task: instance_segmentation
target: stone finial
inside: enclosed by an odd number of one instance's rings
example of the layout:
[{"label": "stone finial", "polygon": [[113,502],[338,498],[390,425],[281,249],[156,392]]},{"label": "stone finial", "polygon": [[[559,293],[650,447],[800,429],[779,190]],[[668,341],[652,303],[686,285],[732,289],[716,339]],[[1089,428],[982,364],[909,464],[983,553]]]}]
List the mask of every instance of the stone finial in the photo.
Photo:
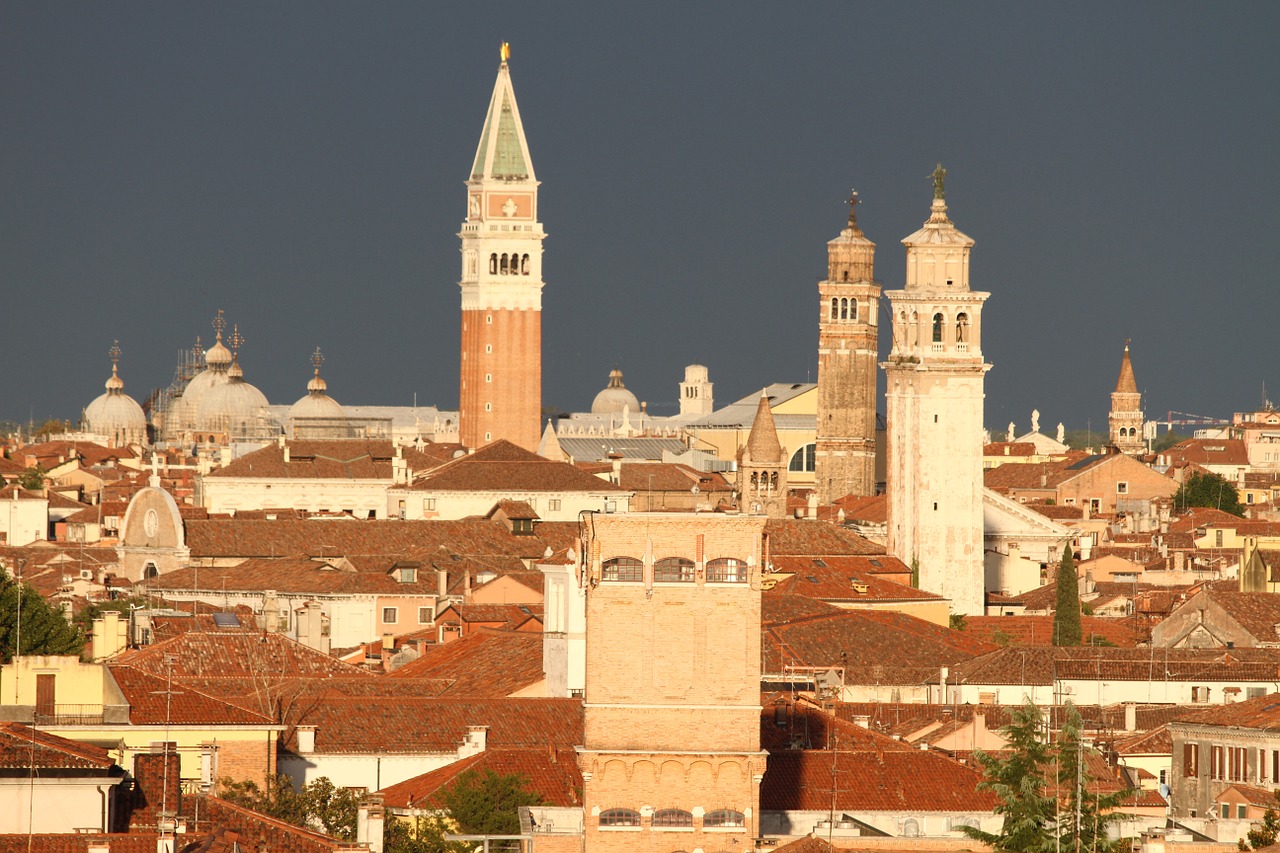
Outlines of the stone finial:
[{"label": "stone finial", "polygon": [[948,171],[938,162],[931,176],[933,181],[934,189],[934,198],[940,200],[945,200],[945,178]]}]

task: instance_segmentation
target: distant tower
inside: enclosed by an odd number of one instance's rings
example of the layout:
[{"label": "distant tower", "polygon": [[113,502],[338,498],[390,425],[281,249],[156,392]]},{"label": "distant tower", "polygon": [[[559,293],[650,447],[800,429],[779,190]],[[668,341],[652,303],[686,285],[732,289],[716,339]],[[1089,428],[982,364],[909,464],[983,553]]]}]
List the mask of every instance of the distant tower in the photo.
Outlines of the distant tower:
[{"label": "distant tower", "polygon": [[509,74],[507,44],[502,45],[501,62],[468,185],[468,213],[460,231],[462,262],[461,293],[460,440],[466,447],[480,447],[501,437],[534,452],[539,445],[541,398],[541,273],[543,228],[537,217],[538,188]]},{"label": "distant tower", "polygon": [[686,366],[684,381],[680,383],[680,415],[707,415],[713,412],[713,383],[709,381],[709,372],[705,366],[695,364]]},{"label": "distant tower", "polygon": [[787,490],[786,481],[788,456],[779,439],[767,394],[762,391],[757,411],[750,430],[746,446],[740,452],[738,470],[739,507],[748,514],[780,518],[785,517],[787,506]]},{"label": "distant tower", "polygon": [[954,613],[981,614],[984,608],[982,470],[984,375],[991,367],[982,358],[980,312],[989,294],[969,290],[969,259],[973,240],[957,230],[948,218],[943,183],[945,172],[939,165],[934,174],[935,193],[930,216],[922,228],[902,241],[907,248],[905,289],[888,292],[893,318],[893,345],[885,367],[887,384],[888,489],[887,550],[919,571],[919,587],[950,599]]},{"label": "distant tower", "polygon": [[1129,351],[1129,341],[1126,340],[1121,368],[1115,390],[1111,395],[1111,407],[1108,420],[1110,444],[1121,452],[1130,455],[1139,455],[1145,451],[1142,434],[1143,414],[1141,407],[1141,395],[1137,388]]},{"label": "distant tower", "polygon": [[828,505],[850,493],[861,497],[876,494],[875,456],[876,396],[878,343],[877,317],[881,287],[873,278],[875,244],[866,238],[856,221],[857,192],[851,194],[848,224],[838,237],[828,243],[828,278],[818,284],[820,300],[815,481],[819,504]]}]

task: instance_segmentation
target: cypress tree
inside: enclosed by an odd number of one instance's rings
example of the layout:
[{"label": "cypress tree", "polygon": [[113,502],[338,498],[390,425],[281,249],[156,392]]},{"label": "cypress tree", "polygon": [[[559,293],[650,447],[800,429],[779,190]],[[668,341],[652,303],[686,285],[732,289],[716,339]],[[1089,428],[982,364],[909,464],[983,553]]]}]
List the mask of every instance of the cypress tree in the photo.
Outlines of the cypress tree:
[{"label": "cypress tree", "polygon": [[1078,580],[1072,555],[1069,544],[1064,546],[1063,553],[1057,572],[1056,587],[1057,596],[1053,627],[1053,645],[1058,646],[1080,646],[1082,639],[1081,614],[1078,586]]}]

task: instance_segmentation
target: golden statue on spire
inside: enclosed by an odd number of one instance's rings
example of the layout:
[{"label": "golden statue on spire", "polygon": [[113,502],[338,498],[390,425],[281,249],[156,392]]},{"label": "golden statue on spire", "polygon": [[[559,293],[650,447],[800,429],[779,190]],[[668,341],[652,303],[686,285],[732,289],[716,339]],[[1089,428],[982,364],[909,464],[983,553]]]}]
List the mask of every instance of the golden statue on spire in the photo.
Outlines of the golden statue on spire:
[{"label": "golden statue on spire", "polygon": [[501,45],[500,54],[501,62],[505,64],[509,60],[510,54],[510,50],[509,43],[504,41]]}]

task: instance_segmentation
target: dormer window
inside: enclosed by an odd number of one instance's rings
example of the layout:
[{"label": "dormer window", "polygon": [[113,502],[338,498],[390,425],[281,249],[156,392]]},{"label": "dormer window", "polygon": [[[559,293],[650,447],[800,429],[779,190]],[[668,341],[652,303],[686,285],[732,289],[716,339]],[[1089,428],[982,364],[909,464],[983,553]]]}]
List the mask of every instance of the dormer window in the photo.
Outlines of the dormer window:
[{"label": "dormer window", "polygon": [[415,583],[417,579],[418,564],[396,563],[392,568],[392,574],[399,583]]}]

